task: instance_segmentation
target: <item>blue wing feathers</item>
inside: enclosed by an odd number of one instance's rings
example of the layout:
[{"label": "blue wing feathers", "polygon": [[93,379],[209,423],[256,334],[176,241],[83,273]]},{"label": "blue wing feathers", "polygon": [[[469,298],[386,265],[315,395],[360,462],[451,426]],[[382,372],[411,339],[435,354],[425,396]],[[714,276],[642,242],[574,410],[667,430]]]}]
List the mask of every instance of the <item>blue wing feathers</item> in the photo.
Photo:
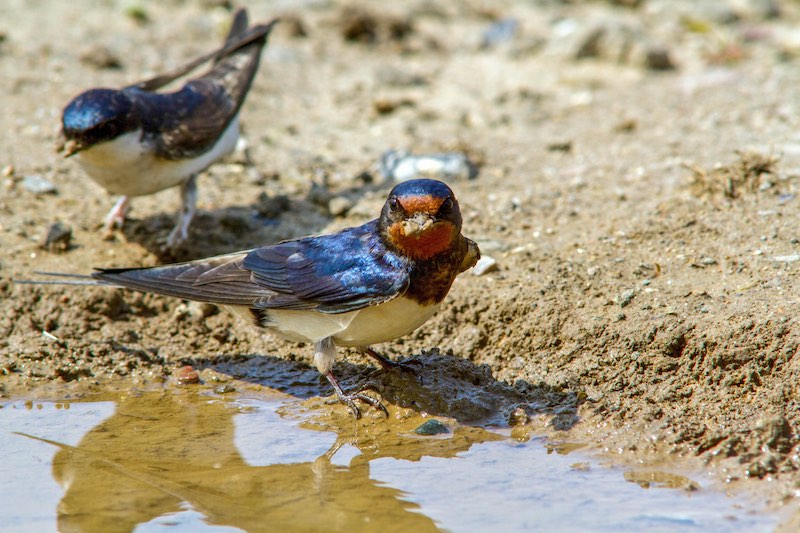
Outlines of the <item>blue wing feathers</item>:
[{"label": "blue wing feathers", "polygon": [[267,309],[311,309],[327,313],[342,313],[387,301],[405,292],[409,282],[410,265],[408,261],[388,251],[380,242],[375,221],[335,234],[289,241],[244,252],[180,264],[149,268],[100,270],[92,276],[129,288],[218,304],[239,305]]}]

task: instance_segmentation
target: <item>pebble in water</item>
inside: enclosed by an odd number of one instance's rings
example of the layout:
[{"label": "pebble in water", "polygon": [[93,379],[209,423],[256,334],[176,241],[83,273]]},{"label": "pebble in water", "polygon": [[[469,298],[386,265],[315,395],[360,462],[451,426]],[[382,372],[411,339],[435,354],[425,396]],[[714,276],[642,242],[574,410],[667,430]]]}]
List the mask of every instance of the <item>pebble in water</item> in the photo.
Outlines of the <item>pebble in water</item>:
[{"label": "pebble in water", "polygon": [[431,419],[422,424],[414,430],[415,434],[426,436],[430,436],[449,433],[449,429],[441,422],[435,419]]}]

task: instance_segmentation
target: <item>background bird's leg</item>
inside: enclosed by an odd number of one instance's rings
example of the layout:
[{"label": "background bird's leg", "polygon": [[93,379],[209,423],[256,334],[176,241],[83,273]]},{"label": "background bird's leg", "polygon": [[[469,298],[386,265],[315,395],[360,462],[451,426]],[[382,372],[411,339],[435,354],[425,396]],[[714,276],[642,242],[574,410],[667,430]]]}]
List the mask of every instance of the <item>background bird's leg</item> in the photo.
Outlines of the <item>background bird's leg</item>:
[{"label": "background bird's leg", "polygon": [[103,228],[105,232],[110,232],[115,228],[123,228],[125,218],[129,204],[129,200],[128,196],[121,196],[106,216]]},{"label": "background bird's leg", "polygon": [[178,214],[175,226],[168,236],[166,243],[166,247],[170,249],[187,240],[188,236],[188,228],[196,212],[197,189],[196,182],[196,175],[192,175],[188,180],[181,185],[181,196],[182,204]]},{"label": "background bird's leg", "polygon": [[421,362],[414,359],[403,362],[399,362],[393,361],[382,355],[370,347],[365,347],[360,349],[366,354],[376,360],[381,367],[385,370],[396,369],[410,372],[416,375],[419,371],[411,365],[422,366]]}]

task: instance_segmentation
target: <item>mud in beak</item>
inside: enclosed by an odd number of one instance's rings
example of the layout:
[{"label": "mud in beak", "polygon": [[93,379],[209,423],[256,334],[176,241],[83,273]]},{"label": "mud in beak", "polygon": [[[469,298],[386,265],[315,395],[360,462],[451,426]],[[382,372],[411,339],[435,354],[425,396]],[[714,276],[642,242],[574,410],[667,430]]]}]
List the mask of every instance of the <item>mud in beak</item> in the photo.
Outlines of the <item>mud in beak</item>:
[{"label": "mud in beak", "polygon": [[417,213],[402,222],[402,228],[405,236],[413,237],[417,237],[433,226],[435,222],[429,214],[421,213]]},{"label": "mud in beak", "polygon": [[57,152],[63,152],[64,158],[68,158],[74,155],[79,152],[86,147],[76,140],[66,140],[62,137],[57,147]]}]

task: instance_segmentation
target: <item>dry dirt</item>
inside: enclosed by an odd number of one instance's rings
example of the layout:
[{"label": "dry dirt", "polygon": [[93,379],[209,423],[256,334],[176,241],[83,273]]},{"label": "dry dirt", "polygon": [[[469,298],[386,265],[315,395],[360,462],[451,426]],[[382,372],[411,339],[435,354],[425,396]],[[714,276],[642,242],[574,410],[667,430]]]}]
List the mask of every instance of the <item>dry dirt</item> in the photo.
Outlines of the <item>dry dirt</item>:
[{"label": "dry dirt", "polygon": [[[420,153],[464,151],[480,166],[476,179],[450,179],[463,207],[464,229],[500,267],[496,272],[459,277],[442,311],[417,333],[381,348],[394,357],[417,356],[424,362],[422,387],[416,389],[396,376],[369,377],[371,365],[355,353],[344,354],[337,369],[349,387],[369,378],[387,401],[445,414],[466,422],[520,422],[518,406],[526,406],[535,429],[566,440],[588,440],[628,461],[700,460],[723,481],[754,479],[756,488],[775,501],[789,501],[800,488],[798,307],[800,246],[797,211],[800,183],[799,4],[790,2],[747,0],[707,2],[656,0],[603,2],[417,1],[382,7],[366,2],[251,2],[251,17],[259,21],[281,16],[242,114],[247,147],[200,178],[200,211],[187,246],[172,258],[160,255],[158,241],[169,231],[178,202],[176,190],[136,199],[126,230],[107,242],[97,229],[114,200],[54,151],[61,110],[71,97],[91,86],[121,86],[169,68],[218,45],[230,15],[221,1],[144,3],[5,0],[0,7],[0,69],[3,112],[0,116],[0,244],[0,395],[11,397],[66,391],[83,382],[159,383],[184,364],[206,367],[308,397],[331,392],[308,365],[309,348],[266,338],[221,312],[161,297],[91,288],[16,285],[36,269],[85,273],[95,266],[151,265],[170,260],[200,257],[362,223],[376,216],[389,187],[376,169],[382,152],[394,147]],[[73,230],[67,250],[39,246],[49,226],[58,220]],[[56,193],[34,195],[24,184],[29,176],[41,176],[56,185]],[[514,32],[487,39],[487,28],[508,17],[518,22]],[[334,216],[328,206],[330,197],[353,204],[346,214]]]}]

